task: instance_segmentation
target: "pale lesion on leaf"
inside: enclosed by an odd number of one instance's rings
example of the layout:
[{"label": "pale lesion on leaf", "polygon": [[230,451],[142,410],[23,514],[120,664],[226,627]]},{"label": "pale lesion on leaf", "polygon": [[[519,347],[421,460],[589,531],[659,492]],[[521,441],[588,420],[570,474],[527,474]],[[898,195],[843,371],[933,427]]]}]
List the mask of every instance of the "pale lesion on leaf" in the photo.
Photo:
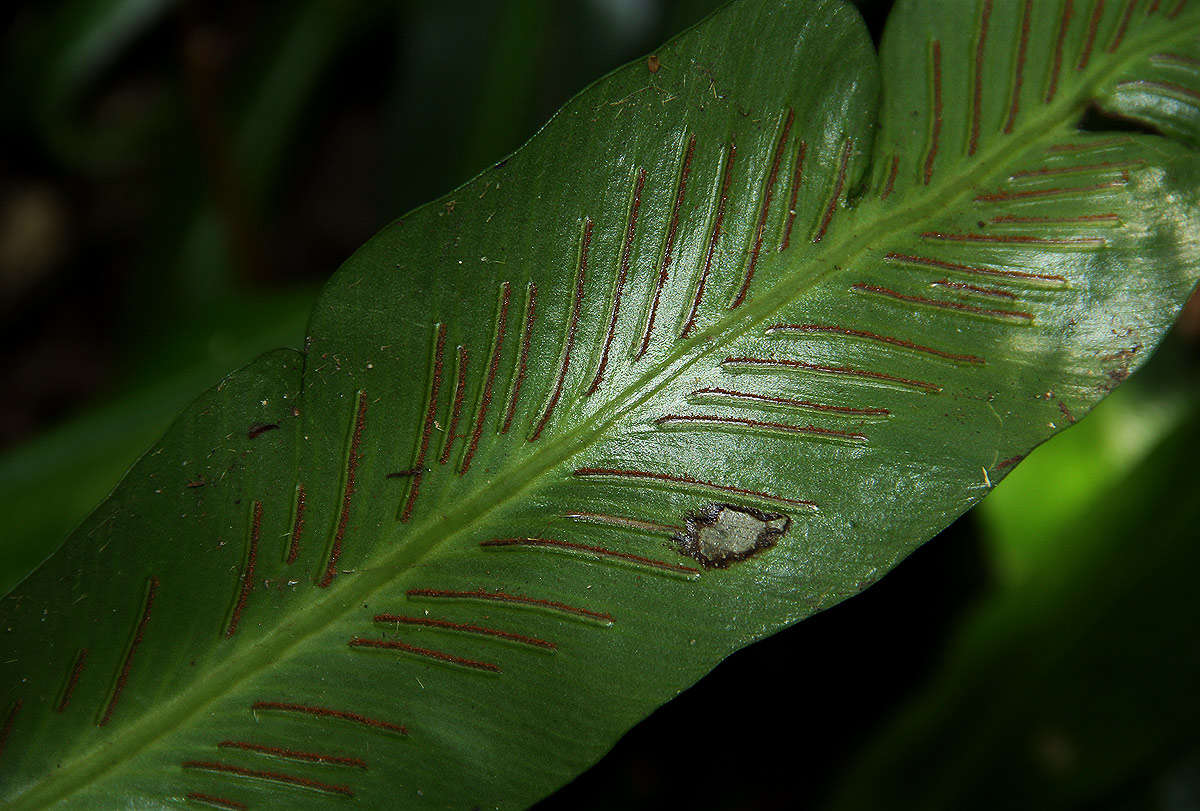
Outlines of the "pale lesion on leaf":
[{"label": "pale lesion on leaf", "polygon": [[729,504],[713,503],[696,512],[688,515],[686,521],[686,532],[674,538],[679,551],[697,561],[706,568],[726,568],[733,563],[742,561],[774,546],[790,529],[791,519],[783,514],[766,512],[752,508]]}]

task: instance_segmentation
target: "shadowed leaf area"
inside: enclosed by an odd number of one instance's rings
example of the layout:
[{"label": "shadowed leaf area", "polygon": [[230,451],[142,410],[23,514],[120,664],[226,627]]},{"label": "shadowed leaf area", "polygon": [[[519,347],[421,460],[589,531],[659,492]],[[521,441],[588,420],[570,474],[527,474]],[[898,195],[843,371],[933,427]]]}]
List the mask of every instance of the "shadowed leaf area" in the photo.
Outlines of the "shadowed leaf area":
[{"label": "shadowed leaf area", "polygon": [[1197,788],[1194,734],[1197,712],[1192,698],[1200,664],[1200,649],[1188,638],[1197,621],[1197,603],[1187,582],[1198,563],[1195,533],[1199,481],[1192,458],[1200,422],[1195,408],[1130,475],[1101,491],[1069,528],[1053,539],[1059,547],[1087,547],[1088,556],[1043,570],[1018,587],[986,602],[965,622],[940,673],[848,770],[832,808],[1040,808],[1188,808]]},{"label": "shadowed leaf area", "polygon": [[[450,194],[399,219],[368,242],[329,280],[312,313],[305,350],[268,353],[196,401],[62,548],[2,601],[0,791],[11,807],[123,805],[521,807],[549,793],[597,760],[625,730],[739,648],[861,591],[982,497],[1034,446],[1082,416],[1147,358],[1194,285],[1197,273],[1200,5],[1180,3],[900,2],[876,54],[857,11],[838,1],[742,0],[577,96],[525,147]],[[1082,131],[1076,126],[1092,107],[1159,133]]]}]

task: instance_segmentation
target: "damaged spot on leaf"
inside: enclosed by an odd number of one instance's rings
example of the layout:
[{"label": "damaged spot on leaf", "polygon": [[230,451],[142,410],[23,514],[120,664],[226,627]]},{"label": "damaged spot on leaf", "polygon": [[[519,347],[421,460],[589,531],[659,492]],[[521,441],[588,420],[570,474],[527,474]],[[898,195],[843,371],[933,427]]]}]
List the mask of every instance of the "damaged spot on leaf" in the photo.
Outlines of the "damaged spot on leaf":
[{"label": "damaged spot on leaf", "polygon": [[698,561],[706,568],[726,568],[732,563],[744,560],[763,550],[773,547],[789,529],[791,521],[786,515],[728,504],[712,504],[699,511],[688,515],[686,521],[686,534],[674,538],[680,551]]}]

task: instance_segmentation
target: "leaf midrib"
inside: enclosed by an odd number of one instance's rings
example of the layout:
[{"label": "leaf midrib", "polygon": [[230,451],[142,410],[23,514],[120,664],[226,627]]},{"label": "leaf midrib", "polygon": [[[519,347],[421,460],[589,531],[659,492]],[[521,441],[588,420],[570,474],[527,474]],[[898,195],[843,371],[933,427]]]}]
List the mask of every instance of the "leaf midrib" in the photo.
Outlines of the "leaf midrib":
[{"label": "leaf midrib", "polygon": [[[975,191],[974,184],[1084,112],[1097,89],[1131,63],[1163,48],[1164,43],[1191,38],[1187,24],[1179,24],[1174,35],[1164,38],[1148,33],[1127,39],[1124,59],[1112,59],[1109,68],[1080,83],[1076,92],[1044,106],[1040,115],[1031,117],[1009,137],[994,140],[973,162],[964,161],[965,173],[947,173],[928,187],[910,186],[896,202],[911,199],[915,191],[926,199],[870,220],[872,209],[883,211],[885,205],[874,197],[857,208],[847,208],[831,228],[828,239],[806,253],[793,254],[804,263],[769,289],[690,339],[677,343],[666,356],[573,430],[549,442],[507,473],[497,473],[490,484],[465,499],[456,511],[393,530],[406,538],[370,568],[361,568],[353,578],[343,578],[291,617],[282,620],[270,636],[233,655],[204,679],[125,728],[117,740],[95,745],[91,752],[61,766],[48,778],[12,801],[11,809],[38,808],[56,803],[88,785],[95,775],[112,771],[213,703],[361,605],[363,600],[403,576],[416,563],[480,522],[497,507],[515,497],[562,463],[581,452],[619,420],[661,391],[683,372],[769,319],[778,309],[874,250],[874,245],[947,208],[962,197]],[[826,267],[804,280],[805,270],[814,265]],[[872,165],[880,159],[876,142]],[[463,516],[457,527],[450,516]],[[776,261],[787,262],[785,253]]]}]

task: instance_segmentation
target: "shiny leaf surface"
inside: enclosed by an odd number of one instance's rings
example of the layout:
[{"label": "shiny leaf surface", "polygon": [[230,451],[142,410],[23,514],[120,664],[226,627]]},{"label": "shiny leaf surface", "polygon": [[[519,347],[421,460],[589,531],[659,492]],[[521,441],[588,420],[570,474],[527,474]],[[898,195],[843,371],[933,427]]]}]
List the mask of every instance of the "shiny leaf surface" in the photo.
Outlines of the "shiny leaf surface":
[{"label": "shiny leaf surface", "polygon": [[[305,351],[269,354],[199,400],[60,551],[4,600],[0,784],[13,807],[127,803],[315,807],[353,800],[366,805],[521,806],[547,793],[596,760],[624,730],[738,648],[860,591],[981,497],[1034,445],[1078,418],[1145,359],[1196,282],[1197,107],[1200,85],[1199,7],[1121,3],[901,3],[877,57],[854,10],[838,2],[738,1],[645,59],[602,79],[566,106],[526,147],[454,192],[392,224],[358,251],[329,282],[313,313]],[[1081,132],[1076,124],[1093,105],[1168,133]]]}]

